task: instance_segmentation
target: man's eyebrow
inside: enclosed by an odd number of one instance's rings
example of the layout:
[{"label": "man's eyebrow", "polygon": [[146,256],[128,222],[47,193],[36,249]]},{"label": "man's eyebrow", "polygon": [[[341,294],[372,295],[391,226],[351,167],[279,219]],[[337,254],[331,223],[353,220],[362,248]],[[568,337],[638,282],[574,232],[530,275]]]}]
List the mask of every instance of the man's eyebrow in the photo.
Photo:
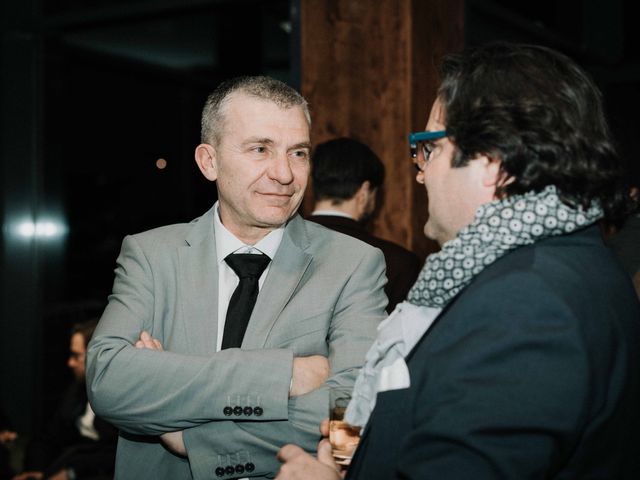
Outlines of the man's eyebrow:
[{"label": "man's eyebrow", "polygon": [[289,150],[300,149],[311,149],[311,143],[307,142],[302,142],[289,147]]},{"label": "man's eyebrow", "polygon": [[443,138],[433,139],[424,141],[421,143],[432,145],[437,145],[437,143],[443,140],[444,140],[444,136]]},{"label": "man's eyebrow", "polygon": [[275,143],[272,139],[264,137],[250,137],[242,142],[242,145],[255,144],[261,144],[272,145]]},{"label": "man's eyebrow", "polygon": [[[253,144],[269,145],[273,145],[276,143],[272,139],[265,137],[250,137],[242,142],[241,146],[245,146]],[[301,142],[288,147],[288,150],[302,149],[306,149],[311,150],[311,142]]]}]

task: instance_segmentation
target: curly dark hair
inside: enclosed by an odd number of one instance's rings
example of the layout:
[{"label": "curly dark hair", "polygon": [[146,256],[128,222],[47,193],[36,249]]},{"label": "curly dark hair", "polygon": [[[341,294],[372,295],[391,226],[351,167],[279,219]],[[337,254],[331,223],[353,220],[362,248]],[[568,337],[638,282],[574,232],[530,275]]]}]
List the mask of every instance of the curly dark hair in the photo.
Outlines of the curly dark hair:
[{"label": "curly dark hair", "polygon": [[463,166],[479,154],[500,160],[505,177],[514,181],[502,183],[497,192],[500,197],[545,189],[549,185],[555,185],[563,201],[569,205],[586,207],[594,200],[599,201],[608,220],[612,221],[627,214],[629,206],[628,190],[624,184],[622,164],[616,151],[605,116],[601,93],[588,74],[567,56],[546,47],[505,43],[493,43],[447,56],[441,66],[442,81],[438,94],[443,105],[447,131],[458,150],[453,162],[454,167]]}]

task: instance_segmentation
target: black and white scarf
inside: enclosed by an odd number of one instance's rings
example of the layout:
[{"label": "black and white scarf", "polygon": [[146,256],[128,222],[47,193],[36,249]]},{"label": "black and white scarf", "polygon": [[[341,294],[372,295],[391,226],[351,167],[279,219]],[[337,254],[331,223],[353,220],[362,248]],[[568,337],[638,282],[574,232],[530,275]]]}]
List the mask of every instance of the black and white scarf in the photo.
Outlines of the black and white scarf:
[{"label": "black and white scarf", "polygon": [[602,210],[596,203],[586,210],[568,206],[559,199],[555,186],[549,186],[538,193],[531,192],[491,202],[478,208],[473,222],[461,230],[455,238],[443,245],[441,251],[429,256],[417,280],[407,296],[407,300],[413,304],[437,307],[443,307],[482,270],[511,250],[537,242],[545,238],[567,234],[592,224],[604,216]]}]

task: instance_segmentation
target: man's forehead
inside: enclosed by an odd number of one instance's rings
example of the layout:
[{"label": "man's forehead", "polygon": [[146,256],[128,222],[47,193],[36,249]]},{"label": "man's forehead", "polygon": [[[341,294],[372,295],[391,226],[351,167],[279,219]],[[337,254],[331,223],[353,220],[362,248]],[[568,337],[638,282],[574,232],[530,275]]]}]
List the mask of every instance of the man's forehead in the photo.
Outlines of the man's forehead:
[{"label": "man's forehead", "polygon": [[443,104],[439,98],[436,98],[432,106],[427,124],[427,130],[442,130],[446,129],[445,120],[445,113]]},{"label": "man's forehead", "polygon": [[74,346],[76,346],[84,348],[84,338],[82,334],[78,332],[76,332],[71,336],[70,343]]},{"label": "man's forehead", "polygon": [[[310,128],[301,106],[281,107],[271,101],[245,95],[243,97],[232,99],[224,116],[223,132],[227,134],[232,134],[238,142],[238,134],[243,141],[250,138],[260,138],[275,142],[282,140],[293,144],[309,142],[310,134]],[[223,133],[222,141],[227,136]]]},{"label": "man's forehead", "polygon": [[252,111],[259,109],[266,109],[283,112],[299,112],[304,118],[304,108],[300,105],[296,105],[284,106],[273,100],[267,98],[259,97],[242,91],[238,91],[230,94],[222,106],[222,110],[225,115],[232,114],[243,116],[250,116]]}]

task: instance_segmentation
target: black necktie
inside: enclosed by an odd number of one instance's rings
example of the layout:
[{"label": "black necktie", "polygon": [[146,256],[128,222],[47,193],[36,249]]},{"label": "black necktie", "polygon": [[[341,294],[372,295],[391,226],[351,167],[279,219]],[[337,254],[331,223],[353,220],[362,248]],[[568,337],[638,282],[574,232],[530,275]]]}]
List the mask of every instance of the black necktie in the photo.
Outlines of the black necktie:
[{"label": "black necktie", "polygon": [[261,275],[269,263],[271,258],[263,254],[230,254],[224,259],[227,263],[239,277],[239,283],[232,295],[229,302],[223,334],[222,349],[240,347],[253,309],[257,298],[259,289],[258,282]]}]

